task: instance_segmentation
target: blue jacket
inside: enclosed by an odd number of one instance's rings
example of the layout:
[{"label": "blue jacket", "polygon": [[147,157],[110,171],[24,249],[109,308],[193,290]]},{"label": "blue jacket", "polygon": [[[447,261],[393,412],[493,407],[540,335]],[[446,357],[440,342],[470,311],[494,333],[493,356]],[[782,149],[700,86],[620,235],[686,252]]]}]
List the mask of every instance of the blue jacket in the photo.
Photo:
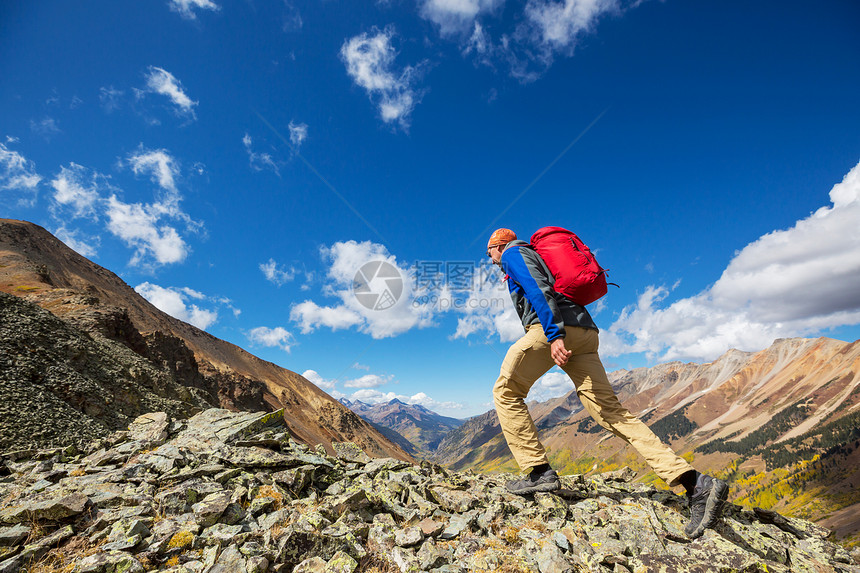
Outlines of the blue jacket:
[{"label": "blue jacket", "polygon": [[549,341],[565,337],[564,326],[578,326],[597,330],[597,326],[588,312],[584,307],[573,302],[553,289],[555,280],[544,262],[536,252],[524,241],[517,240],[508,244],[501,256],[501,267],[508,277],[508,286],[515,307],[522,321],[524,327],[540,323]]}]

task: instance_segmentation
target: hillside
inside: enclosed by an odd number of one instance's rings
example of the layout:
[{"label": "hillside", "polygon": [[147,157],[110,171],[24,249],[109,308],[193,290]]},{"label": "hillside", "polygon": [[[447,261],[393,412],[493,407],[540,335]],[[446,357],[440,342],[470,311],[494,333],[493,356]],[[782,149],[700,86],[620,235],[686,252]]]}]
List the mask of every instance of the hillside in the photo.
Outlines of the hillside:
[{"label": "hillside", "polygon": [[[834,528],[840,537],[856,536],[860,530],[860,467],[857,463],[860,450],[860,341],[849,343],[826,338],[777,340],[769,349],[750,353],[731,350],[712,363],[702,364],[676,362],[610,374],[610,379],[622,402],[698,468],[716,473],[732,481],[732,498],[743,505],[770,508],[815,520]],[[626,465],[638,470],[640,479],[650,482],[655,479],[641,458],[619,439],[597,426],[576,402],[575,392],[546,403],[529,404],[554,466],[567,473],[610,471]],[[492,412],[472,419],[443,440],[432,459],[453,468],[492,471],[516,469]]]},{"label": "hillside", "polygon": [[[260,359],[240,348],[170,316],[151,305],[116,275],[74,252],[44,229],[29,222],[0,219],[0,290],[46,309],[72,328],[97,341],[107,339],[121,344],[161,371],[177,385],[198,389],[208,403],[234,410],[273,410],[282,408],[285,420],[294,438],[309,445],[322,444],[329,448],[332,441],[354,441],[372,455],[411,459],[404,451],[387,440],[376,430],[313,384],[294,372]],[[50,338],[22,342],[36,347],[50,343]],[[80,404],[71,406],[86,417],[92,417],[87,408]],[[5,368],[0,374],[6,384],[11,371]],[[199,406],[196,398],[188,403],[188,407]],[[50,432],[50,425],[46,423],[42,430]],[[22,343],[15,337],[9,344]]]}]

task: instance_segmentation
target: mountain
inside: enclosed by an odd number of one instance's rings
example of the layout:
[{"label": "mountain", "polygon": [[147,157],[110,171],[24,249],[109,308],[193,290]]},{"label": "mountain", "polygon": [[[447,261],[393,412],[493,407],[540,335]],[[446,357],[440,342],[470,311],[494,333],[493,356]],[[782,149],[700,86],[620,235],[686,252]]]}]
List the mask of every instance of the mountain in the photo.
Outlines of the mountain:
[{"label": "mountain", "polygon": [[[410,459],[409,455],[352,412],[303,377],[170,316],[153,306],[113,273],[73,251],[40,226],[28,222],[0,219],[0,290],[50,312],[68,328],[61,328],[49,315],[28,312],[34,328],[15,333],[6,328],[3,342],[28,364],[25,369],[16,368],[15,360],[0,363],[0,381],[6,390],[40,384],[40,395],[67,415],[102,435],[112,429],[110,416],[122,415],[115,423],[142,413],[156,397],[181,402],[167,408],[171,413],[190,412],[209,404],[233,410],[283,410],[284,418],[295,440],[313,445],[322,444],[331,451],[332,441],[353,441],[372,455]],[[58,428],[48,419],[28,419],[29,445],[46,445],[60,437]],[[62,362],[56,367],[68,369],[69,381],[53,375],[49,364],[38,361],[51,357]],[[61,354],[51,347],[51,330],[63,331],[65,350]],[[0,444],[14,437],[20,441],[23,434],[9,431],[6,422],[0,428]],[[109,366],[118,354],[128,354],[118,369]],[[99,394],[110,395],[110,409],[98,401]],[[103,360],[94,356],[103,350],[109,354]],[[0,302],[8,307],[13,302],[6,296]],[[100,403],[91,407],[87,400]],[[110,389],[110,376],[116,387]]]},{"label": "mountain", "polygon": [[351,402],[345,399],[341,399],[341,403],[366,420],[394,431],[415,446],[418,452],[426,455],[434,451],[442,440],[451,430],[460,426],[464,422],[458,419],[442,416],[418,404],[410,405],[395,399],[388,402],[371,405],[358,401]]},{"label": "mountain", "polygon": [[[756,353],[731,350],[713,362],[704,364],[674,362],[610,374],[610,380],[623,403],[700,470],[716,473],[732,482],[732,499],[744,505],[775,509],[818,521],[835,529],[838,536],[856,536],[860,530],[860,353],[860,341],[849,343],[827,338],[807,339],[778,339],[769,348]],[[565,473],[592,473],[617,469],[626,465],[638,471],[640,479],[651,482],[656,479],[642,459],[622,441],[595,424],[576,402],[575,391],[549,402],[528,404],[555,467]],[[471,419],[443,440],[432,459],[455,469],[472,468],[481,471],[516,470],[492,411]]]}]

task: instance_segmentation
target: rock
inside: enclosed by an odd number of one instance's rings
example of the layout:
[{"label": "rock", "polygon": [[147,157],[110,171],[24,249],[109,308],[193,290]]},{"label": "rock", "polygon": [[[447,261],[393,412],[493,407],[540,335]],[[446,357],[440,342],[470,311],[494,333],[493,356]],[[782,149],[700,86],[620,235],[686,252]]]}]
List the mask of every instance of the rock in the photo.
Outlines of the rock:
[{"label": "rock", "polygon": [[409,467],[411,464],[408,463],[401,460],[397,460],[392,458],[377,458],[366,464],[364,470],[369,476],[374,477],[379,472],[384,470],[395,471]]},{"label": "rock", "polygon": [[358,562],[346,552],[339,551],[327,562],[324,568],[324,573],[353,573],[358,567]]},{"label": "rock", "polygon": [[246,570],[246,560],[239,550],[236,544],[231,544],[221,552],[214,566],[210,569],[210,573],[226,573],[241,572]]},{"label": "rock", "polygon": [[28,563],[40,560],[50,549],[63,543],[74,535],[74,530],[72,526],[68,525],[41,539],[32,544],[26,545],[19,555],[20,558],[23,563]]},{"label": "rock", "polygon": [[363,464],[367,464],[373,460],[353,442],[332,442],[332,446],[337,457],[347,462],[354,462]]},{"label": "rock", "polygon": [[272,509],[275,504],[275,499],[268,497],[256,497],[250,504],[247,510],[247,513],[255,517],[265,513]]},{"label": "rock", "polygon": [[222,545],[231,541],[242,532],[242,526],[238,525],[229,525],[216,523],[203,531],[200,537],[204,544],[217,544]]},{"label": "rock", "polygon": [[441,533],[445,527],[444,523],[436,521],[430,518],[425,518],[418,523],[418,527],[420,527],[422,532],[425,537],[434,537]]},{"label": "rock", "polygon": [[376,553],[387,554],[395,545],[395,534],[387,527],[383,525],[375,525],[370,528],[367,538],[367,545],[369,550]]},{"label": "rock", "polygon": [[391,559],[398,567],[402,573],[412,572],[418,570],[418,560],[413,549],[408,549],[400,547],[394,547],[391,554]]},{"label": "rock", "polygon": [[263,556],[252,556],[247,559],[246,565],[246,569],[247,573],[263,573],[267,570],[269,566],[269,562],[267,558]]},{"label": "rock", "polygon": [[290,470],[286,470],[272,474],[272,477],[275,482],[281,484],[294,493],[299,493],[305,489],[313,480],[316,466],[309,464],[305,464]]},{"label": "rock", "polygon": [[289,467],[298,463],[294,457],[284,455],[267,449],[254,446],[255,447],[224,446],[217,454],[220,460],[229,465],[246,468],[251,467]]},{"label": "rock", "polygon": [[[417,553],[419,565],[422,570],[428,570],[437,568],[447,563],[451,556],[450,551],[443,550],[438,547],[433,539],[429,539],[422,544]],[[485,568],[492,569],[501,564],[501,558],[495,566]],[[488,565],[485,561],[484,565]]]},{"label": "rock", "polygon": [[533,495],[538,505],[547,510],[544,512],[546,516],[557,517],[563,519],[567,516],[569,504],[565,500],[558,496],[551,493],[538,492]]},{"label": "rock", "polygon": [[308,555],[315,555],[327,560],[331,559],[338,551],[344,551],[357,558],[363,557],[366,553],[364,549],[353,535],[329,536],[314,532],[309,532],[288,528],[288,533],[277,542],[279,551],[278,560],[287,563],[298,563]]},{"label": "rock", "polygon": [[101,552],[82,559],[77,565],[75,569],[75,573],[144,573],[144,568],[141,563],[128,553],[120,551],[110,551],[108,552]]},{"label": "rock", "polygon": [[264,515],[257,520],[260,528],[266,530],[272,529],[276,525],[283,523],[289,520],[292,514],[292,511],[287,509],[283,509]]},{"label": "rock", "polygon": [[575,571],[573,565],[567,561],[561,549],[555,543],[547,543],[542,548],[537,558],[537,563],[540,573],[567,573]]},{"label": "rock", "polygon": [[12,506],[0,511],[0,522],[13,523],[21,523],[27,521],[59,521],[83,513],[90,501],[86,495],[74,493],[60,498],[50,498],[35,502]]},{"label": "rock", "polygon": [[239,503],[231,502],[227,507],[220,517],[220,521],[228,525],[234,525],[246,519],[247,513]]},{"label": "rock", "polygon": [[324,573],[327,562],[323,559],[319,557],[312,557],[301,562],[292,569],[292,573]]},{"label": "rock", "polygon": [[602,478],[606,481],[631,482],[636,476],[636,472],[628,467],[621,468],[623,469],[602,473]]},{"label": "rock", "polygon": [[[216,493],[209,494],[200,501],[192,506],[192,510],[199,525],[204,528],[209,527],[218,522],[221,516],[230,504],[230,494],[224,490]],[[234,523],[239,520],[237,518]]]},{"label": "rock", "polygon": [[[75,554],[73,532],[100,549],[93,555],[72,557],[76,570],[110,573],[154,567],[172,573],[358,571],[361,567],[444,573],[509,569],[537,573],[573,571],[628,572],[737,570],[751,572],[824,571],[859,573],[852,554],[826,539],[827,531],[804,521],[727,504],[720,522],[692,543],[682,533],[688,513],[685,501],[674,493],[627,481],[629,472],[591,477],[561,476],[566,490],[523,497],[510,495],[503,486],[511,476],[448,472],[430,464],[415,466],[391,459],[365,461],[351,446],[335,448],[336,458],[292,442],[265,422],[266,415],[215,411],[149,436],[139,417],[130,430],[86,447],[89,463],[111,458],[117,465],[88,466],[81,457],[58,462],[62,449],[3,464],[11,475],[0,479],[1,516],[8,525],[0,528],[0,571],[15,571],[54,548]],[[148,439],[166,440],[154,450],[127,459]]]},{"label": "rock", "polygon": [[395,534],[395,545],[402,547],[410,547],[418,544],[422,542],[424,538],[421,528],[416,526],[410,526],[412,527],[407,527],[399,531]]},{"label": "rock", "polygon": [[365,491],[360,489],[355,491],[342,494],[333,498],[326,504],[326,508],[330,510],[334,515],[338,517],[348,511],[359,511],[370,506],[370,502]]},{"label": "rock", "polygon": [[10,527],[0,527],[0,546],[14,546],[25,540],[30,534],[32,530],[31,527],[21,524]]},{"label": "rock", "polygon": [[442,486],[430,487],[430,490],[439,504],[447,511],[460,513],[468,511],[479,504],[478,499],[467,492],[455,490]]},{"label": "rock", "polygon": [[451,519],[442,532],[438,537],[444,540],[456,538],[460,533],[469,528],[474,519],[472,516],[464,515],[454,515]]},{"label": "rock", "polygon": [[135,419],[129,427],[129,434],[128,436],[130,440],[144,442],[145,446],[151,448],[162,444],[167,439],[168,435],[167,431],[170,424],[170,419],[165,412],[155,412],[142,415]]}]

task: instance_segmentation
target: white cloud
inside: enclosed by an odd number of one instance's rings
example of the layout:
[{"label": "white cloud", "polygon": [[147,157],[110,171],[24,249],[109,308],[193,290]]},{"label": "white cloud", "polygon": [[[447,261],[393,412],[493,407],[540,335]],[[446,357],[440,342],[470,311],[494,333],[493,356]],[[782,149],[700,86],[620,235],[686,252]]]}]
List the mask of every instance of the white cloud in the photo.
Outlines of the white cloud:
[{"label": "white cloud", "polygon": [[122,105],[122,99],[125,94],[122,90],[118,90],[111,86],[109,87],[105,87],[99,88],[99,101],[101,104],[103,110],[108,113],[112,113],[119,109]]},{"label": "white cloud", "polygon": [[184,18],[191,20],[197,19],[195,10],[206,10],[217,11],[221,8],[210,0],[169,0],[168,4],[171,10],[179,13]]},{"label": "white cloud", "polygon": [[422,392],[420,392],[408,398],[407,403],[412,404],[418,404],[432,410],[443,409],[453,410],[460,409],[464,409],[464,405],[453,401],[439,402]]},{"label": "white cloud", "polygon": [[[498,2],[487,0],[426,0],[422,7],[422,15],[440,24],[440,34],[454,39],[460,43],[463,55],[473,57],[476,64],[486,65],[494,69],[500,65],[508,67],[511,75],[523,83],[535,81],[550,67],[557,56],[572,56],[582,37],[593,33],[601,18],[608,15],[619,15],[629,8],[638,6],[643,0],[528,0],[520,13],[514,13],[514,26],[492,34],[480,17],[484,13],[493,12]],[[501,28],[503,23],[499,22],[496,28]],[[434,11],[428,12],[434,6]]]},{"label": "white cloud", "polygon": [[[395,336],[414,328],[420,328],[432,325],[434,310],[433,304],[416,301],[412,298],[414,277],[409,271],[398,266],[396,258],[382,245],[369,242],[348,241],[335,243],[332,247],[321,249],[322,258],[330,264],[327,274],[328,283],[323,292],[339,300],[335,306],[321,306],[310,300],[294,305],[290,316],[291,320],[299,324],[303,334],[322,326],[335,330],[354,327],[376,339]],[[356,278],[360,278],[360,288],[356,290]]]},{"label": "white cloud", "polygon": [[184,91],[180,82],[169,72],[159,67],[153,66],[149,66],[146,78],[148,91],[154,93],[166,96],[175,106],[178,115],[187,117],[191,119],[196,119],[194,107],[198,105],[198,102],[191,100]]},{"label": "white cloud", "polygon": [[298,149],[307,137],[308,133],[308,125],[304,123],[296,123],[292,120],[289,125],[290,140],[294,148]]},{"label": "white cloud", "polygon": [[775,338],[808,335],[829,328],[860,323],[860,167],[859,163],[830,191],[831,206],[822,207],[789,229],[774,231],[751,243],[737,253],[715,284],[697,295],[676,301],[666,306],[661,305],[672,290],[661,286],[651,286],[641,295],[637,304],[626,308],[602,339],[603,354],[616,355],[628,352],[645,352],[662,360],[682,358],[712,360],[729,349],[756,350],[768,346]]},{"label": "white cloud", "polygon": [[479,22],[475,22],[473,26],[473,31],[463,50],[463,55],[468,55],[474,53],[478,58],[481,63],[491,65],[490,57],[496,50],[489,35],[484,28]]},{"label": "white cloud", "polygon": [[99,237],[90,238],[86,240],[78,239],[78,230],[68,230],[65,226],[61,226],[51,233],[69,247],[81,255],[88,258],[92,258],[97,255],[97,247],[100,242]]},{"label": "white cloud", "polygon": [[349,399],[353,401],[358,400],[368,404],[376,404],[389,402],[396,399],[404,403],[414,405],[418,404],[432,410],[441,409],[463,409],[464,405],[454,402],[438,402],[423,392],[417,393],[411,396],[397,394],[393,392],[384,393],[378,390],[372,389],[362,389],[353,393]]},{"label": "white cloud", "polygon": [[538,45],[542,45],[558,51],[572,48],[583,34],[592,31],[598,19],[602,16],[609,13],[617,13],[620,9],[618,0],[528,0],[525,9],[525,14],[527,21],[533,28],[533,38]]},{"label": "white cloud", "polygon": [[188,289],[171,287],[163,287],[148,282],[144,282],[133,289],[156,307],[175,318],[191,324],[203,330],[215,322],[218,316],[216,310],[209,310],[201,308],[194,304],[188,304]]},{"label": "white cloud", "polygon": [[268,328],[263,326],[254,328],[248,332],[247,337],[252,343],[256,343],[268,347],[278,347],[287,352],[290,352],[291,347],[295,344],[295,340],[292,334],[282,327]]},{"label": "white cloud", "polygon": [[136,175],[149,174],[153,182],[157,184],[163,189],[173,194],[177,194],[176,179],[180,171],[176,161],[165,149],[153,150],[147,150],[141,146],[137,152],[130,154],[127,161]]},{"label": "white cloud", "polygon": [[386,385],[393,380],[393,376],[389,375],[387,376],[372,374],[368,374],[355,379],[347,380],[343,385],[347,388],[374,388]]},{"label": "white cloud", "polygon": [[311,301],[305,301],[292,307],[290,317],[292,321],[299,323],[300,329],[303,334],[312,332],[319,327],[326,327],[336,330],[344,329],[363,324],[363,320],[359,313],[350,310],[342,306],[334,307],[322,307]]},{"label": "white cloud", "polygon": [[440,34],[444,36],[466,33],[472,26],[479,14],[491,12],[503,4],[505,0],[425,0],[421,3],[420,12],[421,17],[433,22],[439,26]]},{"label": "white cloud", "polygon": [[299,10],[288,0],[284,0],[284,9],[282,30],[285,32],[293,32],[301,29],[303,25],[303,21]]},{"label": "white cloud", "polygon": [[529,400],[544,401],[565,395],[574,389],[574,385],[569,376],[558,368],[554,367],[537,381],[529,392]]},{"label": "white cloud", "polygon": [[[34,202],[37,190],[42,177],[36,173],[35,164],[16,151],[11,150],[4,144],[0,142],[0,191],[20,192],[22,191],[32,196],[30,201]],[[7,138],[7,143],[13,143],[18,140]],[[25,204],[29,202],[24,200]]]},{"label": "white cloud", "polygon": [[252,139],[249,134],[246,133],[243,137],[242,141],[248,155],[250,167],[256,171],[260,171],[266,168],[270,169],[280,176],[278,163],[274,160],[270,154],[266,153],[258,153],[253,151],[252,146]]},{"label": "white cloud", "polygon": [[280,287],[287,282],[292,281],[296,275],[296,270],[292,268],[287,268],[283,267],[279,269],[277,262],[273,259],[271,257],[267,263],[262,263],[258,266],[263,273],[266,279]]},{"label": "white cloud", "polygon": [[166,150],[147,150],[141,147],[139,151],[130,155],[126,163],[136,175],[148,175],[159,188],[156,199],[150,203],[127,203],[120,199],[121,190],[112,186],[108,177],[74,163],[62,168],[51,182],[54,203],[51,207],[52,216],[62,223],[68,244],[83,254],[96,252],[94,248],[76,237],[74,231],[65,228],[65,223],[71,218],[85,217],[95,220],[105,216],[107,229],[136,251],[129,264],[147,266],[182,262],[191,250],[175,226],[169,220],[180,220],[190,229],[197,229],[202,225],[192,220],[180,207],[181,198],[176,183],[179,172],[178,164]]},{"label": "white cloud", "polygon": [[412,86],[416,78],[418,68],[409,66],[400,71],[396,71],[394,63],[397,53],[391,43],[394,35],[393,28],[389,27],[382,31],[375,30],[372,36],[365,33],[345,41],[339,54],[346,66],[349,75],[357,85],[365,89],[372,102],[377,104],[382,118],[385,123],[397,122],[404,129],[408,128],[410,116],[415,106],[420,100],[420,95]]},{"label": "white cloud", "polygon": [[473,277],[472,285],[467,298],[452,306],[452,310],[464,315],[458,318],[457,328],[451,339],[467,338],[473,334],[482,334],[486,336],[497,336],[502,343],[516,340],[523,335],[524,329],[514,307],[506,284],[502,280],[503,274],[492,264],[483,263],[477,270]]},{"label": "white cloud", "polygon": [[164,220],[171,219],[182,221],[189,228],[196,229],[200,227],[200,223],[193,221],[180,207],[181,196],[178,190],[176,181],[180,172],[178,163],[165,149],[149,150],[141,146],[138,151],[129,155],[126,163],[136,175],[148,175],[161,191],[152,203],[125,203],[112,194],[106,201],[106,213],[108,220],[108,229],[136,251],[130,265],[149,264],[150,258],[159,264],[183,262],[191,250],[176,228]]},{"label": "white cloud", "polygon": [[160,213],[148,205],[124,203],[111,194],[107,201],[108,229],[136,251],[130,263],[133,265],[142,264],[151,254],[159,264],[179,263],[185,259],[189,251],[189,247],[173,227],[159,223]]},{"label": "white cloud", "polygon": [[96,174],[89,174],[87,169],[80,165],[71,162],[68,167],[62,167],[60,173],[51,181],[51,185],[54,190],[53,198],[59,205],[71,207],[74,217],[96,217],[96,208],[101,198],[99,190],[100,186],[100,176]]},{"label": "white cloud", "polygon": [[59,127],[55,119],[50,117],[46,117],[38,121],[32,120],[30,122],[30,127],[33,132],[49,141],[52,137],[62,132]]},{"label": "white cloud", "polygon": [[336,381],[324,379],[316,370],[307,370],[300,375],[302,376],[323,390],[330,391],[334,390]]}]

